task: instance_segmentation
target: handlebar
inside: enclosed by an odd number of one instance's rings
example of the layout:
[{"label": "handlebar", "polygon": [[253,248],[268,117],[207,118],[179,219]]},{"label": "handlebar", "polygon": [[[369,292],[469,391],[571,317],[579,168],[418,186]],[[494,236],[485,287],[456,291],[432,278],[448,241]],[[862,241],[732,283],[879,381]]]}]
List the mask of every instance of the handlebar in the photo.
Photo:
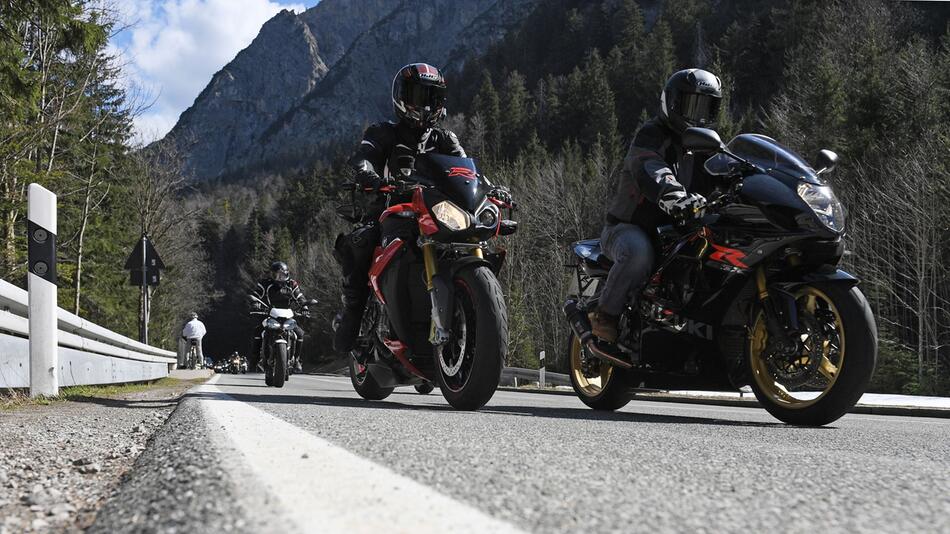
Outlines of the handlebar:
[{"label": "handlebar", "polygon": [[394,180],[382,181],[379,186],[365,186],[357,182],[347,182],[337,187],[337,190],[346,192],[349,191],[355,192],[397,194],[408,193],[417,188],[423,188],[428,187],[423,184],[415,181]]}]

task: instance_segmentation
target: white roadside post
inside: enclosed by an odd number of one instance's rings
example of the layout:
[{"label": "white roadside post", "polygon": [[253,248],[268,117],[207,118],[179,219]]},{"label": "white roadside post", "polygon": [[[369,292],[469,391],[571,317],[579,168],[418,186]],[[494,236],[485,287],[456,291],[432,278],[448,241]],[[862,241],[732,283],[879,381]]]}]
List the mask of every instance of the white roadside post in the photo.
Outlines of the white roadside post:
[{"label": "white roadside post", "polygon": [[544,389],[545,385],[545,351],[541,351],[539,355],[540,366],[539,371],[539,387]]},{"label": "white roadside post", "polygon": [[45,396],[55,396],[59,394],[58,366],[58,339],[56,268],[56,195],[36,183],[28,185],[28,286],[30,374],[30,397]]}]

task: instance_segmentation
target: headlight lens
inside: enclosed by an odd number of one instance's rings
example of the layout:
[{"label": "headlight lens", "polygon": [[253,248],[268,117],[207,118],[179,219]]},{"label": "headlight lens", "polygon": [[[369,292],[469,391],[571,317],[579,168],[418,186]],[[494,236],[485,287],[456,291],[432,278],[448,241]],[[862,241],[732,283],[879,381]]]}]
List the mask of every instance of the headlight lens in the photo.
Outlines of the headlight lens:
[{"label": "headlight lens", "polygon": [[843,232],[845,227],[845,210],[834,194],[830,186],[802,182],[798,186],[797,190],[800,197],[813,211],[823,225],[832,230],[839,233]]},{"label": "headlight lens", "polygon": [[288,319],[282,325],[284,330],[293,330],[297,325],[296,321],[293,319]]},{"label": "headlight lens", "polygon": [[432,212],[435,218],[442,224],[451,230],[458,231],[468,228],[471,224],[468,214],[449,201],[442,201],[432,207]]},{"label": "headlight lens", "polygon": [[280,322],[273,318],[267,318],[264,322],[264,324],[265,328],[272,329],[279,329],[280,327]]},{"label": "headlight lens", "polygon": [[483,226],[488,227],[494,227],[497,222],[497,216],[495,211],[491,208],[485,208],[478,216],[479,223]]}]

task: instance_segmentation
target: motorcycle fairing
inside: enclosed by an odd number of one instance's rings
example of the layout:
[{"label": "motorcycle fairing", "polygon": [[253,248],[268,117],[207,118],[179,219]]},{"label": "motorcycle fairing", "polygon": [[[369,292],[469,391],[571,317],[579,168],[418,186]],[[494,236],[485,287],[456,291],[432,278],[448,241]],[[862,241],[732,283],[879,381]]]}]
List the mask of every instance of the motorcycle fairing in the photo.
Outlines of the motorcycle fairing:
[{"label": "motorcycle fairing", "polygon": [[478,174],[477,168],[473,159],[437,154],[428,154],[424,157],[417,158],[416,167],[423,175],[431,177],[450,200],[467,212],[474,213],[487,192],[487,188]]},{"label": "motorcycle fairing", "polygon": [[369,282],[380,302],[385,305],[386,301],[385,297],[380,287],[379,278],[389,265],[398,252],[402,249],[405,243],[398,237],[391,242],[375,257],[369,272]]},{"label": "motorcycle fairing", "polygon": [[429,380],[429,378],[410,362],[407,356],[409,348],[406,344],[398,340],[383,339],[385,345],[396,358],[404,367],[407,370],[413,374],[425,380]]}]

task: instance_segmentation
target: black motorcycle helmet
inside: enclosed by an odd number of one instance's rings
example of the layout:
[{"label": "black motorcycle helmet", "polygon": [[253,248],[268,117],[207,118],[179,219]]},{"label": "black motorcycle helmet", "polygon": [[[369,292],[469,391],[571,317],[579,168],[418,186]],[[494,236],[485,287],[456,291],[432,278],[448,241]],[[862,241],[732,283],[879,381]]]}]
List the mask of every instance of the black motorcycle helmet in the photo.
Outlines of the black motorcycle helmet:
[{"label": "black motorcycle helmet", "polygon": [[695,127],[714,128],[722,97],[722,85],[720,79],[710,72],[699,69],[686,69],[674,73],[668,80],[661,95],[661,116],[668,126],[676,132],[681,134],[687,127]]},{"label": "black motorcycle helmet", "polygon": [[445,116],[446,84],[442,73],[437,68],[425,63],[413,63],[401,68],[394,78],[392,86],[392,98],[394,111],[398,118],[413,128],[426,129],[434,127],[436,123]]},{"label": "black motorcycle helmet", "polygon": [[272,277],[274,280],[282,282],[289,280],[290,276],[289,269],[286,263],[280,261],[276,261],[271,264],[270,269]]}]

